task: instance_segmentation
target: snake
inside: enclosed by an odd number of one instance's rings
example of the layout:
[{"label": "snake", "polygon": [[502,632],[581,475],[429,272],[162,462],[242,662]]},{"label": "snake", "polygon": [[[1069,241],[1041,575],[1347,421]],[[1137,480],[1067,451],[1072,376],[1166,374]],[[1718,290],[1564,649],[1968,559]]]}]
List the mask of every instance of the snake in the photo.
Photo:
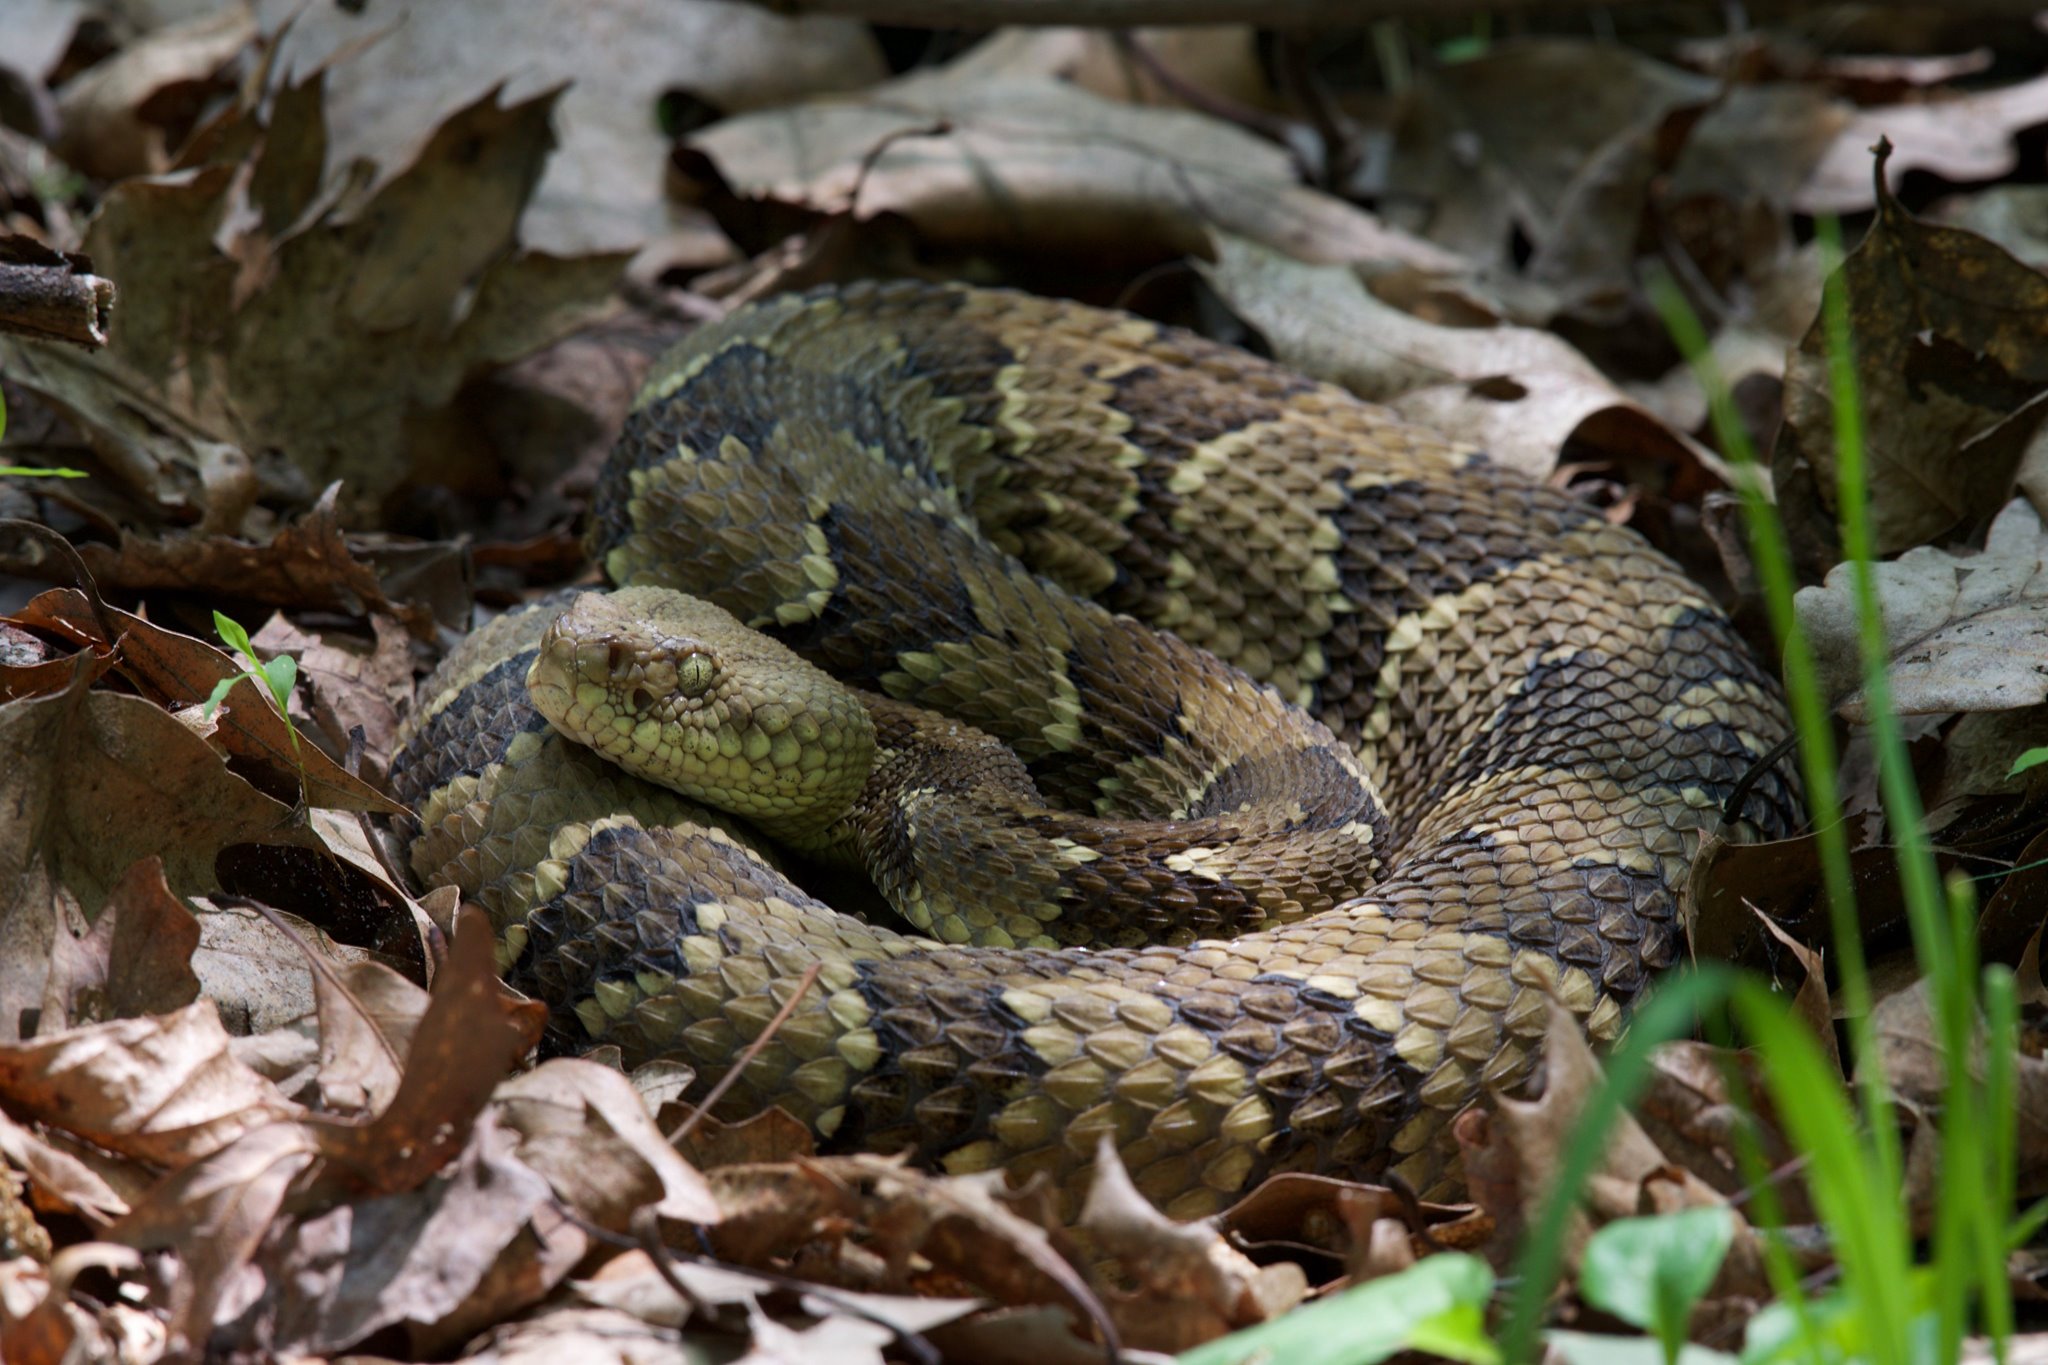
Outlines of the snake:
[{"label": "snake", "polygon": [[1338,388],[1191,331],[1076,302],[951,283],[873,280],[760,299],[690,332],[651,369],[593,493],[586,543],[612,589],[543,600],[473,630],[420,687],[391,770],[415,875],[489,911],[507,981],[550,1004],[548,1050],[687,1063],[735,1116],[777,1105],[811,1128],[822,1150],[898,1151],[942,1172],[1044,1176],[1071,1215],[1106,1142],[1153,1203],[1179,1219],[1211,1216],[1282,1171],[1401,1182],[1423,1198],[1453,1198],[1462,1184],[1452,1118],[1533,1075],[1557,1006],[1597,1045],[1617,1038],[1635,1001],[1685,953],[1684,883],[1704,838],[1784,838],[1802,819],[1780,689],[1706,590],[1602,508]]}]

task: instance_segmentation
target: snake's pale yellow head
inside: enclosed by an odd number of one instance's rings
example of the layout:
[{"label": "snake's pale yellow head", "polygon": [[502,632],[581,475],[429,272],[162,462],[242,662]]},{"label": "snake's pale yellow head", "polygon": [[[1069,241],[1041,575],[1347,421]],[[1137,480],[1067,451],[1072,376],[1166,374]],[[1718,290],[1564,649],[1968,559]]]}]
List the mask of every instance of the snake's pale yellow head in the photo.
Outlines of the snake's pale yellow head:
[{"label": "snake's pale yellow head", "polygon": [[559,731],[640,776],[752,821],[774,834],[800,839],[815,835],[844,813],[863,788],[875,749],[873,724],[858,694],[714,605],[668,589],[642,587],[584,595],[547,630],[527,679],[533,703]]}]

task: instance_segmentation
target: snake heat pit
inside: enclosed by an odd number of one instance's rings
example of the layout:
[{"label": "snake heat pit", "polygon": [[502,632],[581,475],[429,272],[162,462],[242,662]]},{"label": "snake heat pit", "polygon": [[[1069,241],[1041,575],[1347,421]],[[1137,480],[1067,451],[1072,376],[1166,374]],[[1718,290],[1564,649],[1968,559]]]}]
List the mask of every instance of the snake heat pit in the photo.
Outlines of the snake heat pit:
[{"label": "snake heat pit", "polygon": [[[492,912],[510,979],[554,1006],[553,1047],[617,1043],[629,1062],[670,1054],[717,1074],[763,1029],[815,963],[822,973],[728,1097],[736,1112],[779,1103],[835,1148],[905,1150],[946,1169],[1049,1173],[1073,1206],[1101,1138],[1112,1137],[1139,1188],[1175,1216],[1209,1215],[1276,1170],[1398,1175],[1425,1196],[1456,1188],[1445,1122],[1482,1092],[1528,1073],[1555,997],[1599,1040],[1682,943],[1675,899],[1701,835],[1788,727],[1775,688],[1707,597],[1643,541],[1587,506],[1346,394],[1233,349],[1118,313],[997,291],[870,284],[767,301],[693,333],[650,377],[599,487],[591,540],[618,592],[508,615],[473,634],[424,686],[393,781],[418,818],[413,867]],[[792,881],[781,849],[803,856],[811,884],[861,867],[915,934],[834,910]],[[1778,766],[1750,786],[1734,834],[1780,838],[1798,819],[1790,774]],[[629,776],[598,749],[691,795]]]}]

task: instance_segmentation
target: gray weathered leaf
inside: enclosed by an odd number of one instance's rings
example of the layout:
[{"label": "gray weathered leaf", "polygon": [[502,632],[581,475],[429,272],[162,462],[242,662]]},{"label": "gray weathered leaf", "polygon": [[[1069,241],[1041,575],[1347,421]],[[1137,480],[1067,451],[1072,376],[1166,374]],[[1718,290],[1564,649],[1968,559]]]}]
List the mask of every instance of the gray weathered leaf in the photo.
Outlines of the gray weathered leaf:
[{"label": "gray weathered leaf", "polygon": [[[1874,569],[1890,650],[1890,688],[1895,709],[1906,715],[2006,710],[2048,701],[2048,538],[2035,509],[2016,498],[1995,519],[1980,553],[1920,547]],[[1838,565],[1820,587],[1802,589],[1797,596],[1798,617],[1813,643],[1824,683],[1843,718],[1860,723],[1866,719],[1850,566]]]}]

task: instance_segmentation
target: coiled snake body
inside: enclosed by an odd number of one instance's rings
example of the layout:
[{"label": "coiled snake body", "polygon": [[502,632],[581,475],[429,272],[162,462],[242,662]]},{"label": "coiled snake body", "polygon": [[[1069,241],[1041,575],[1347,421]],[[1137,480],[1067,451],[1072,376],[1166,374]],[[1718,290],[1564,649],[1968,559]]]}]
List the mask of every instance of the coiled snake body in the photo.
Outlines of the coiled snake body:
[{"label": "coiled snake body", "polygon": [[[512,979],[555,1005],[558,1046],[618,1043],[629,1060],[673,1054],[715,1073],[762,1031],[814,963],[821,975],[732,1091],[735,1110],[778,1102],[836,1146],[914,1151],[949,1170],[1047,1171],[1073,1196],[1102,1137],[1112,1137],[1140,1190],[1180,1217],[1208,1214],[1279,1169],[1398,1175],[1427,1196],[1456,1184],[1441,1126],[1480,1092],[1526,1074],[1554,997],[1608,1039],[1628,1002],[1681,949],[1675,897],[1701,833],[1788,728],[1775,689],[1709,599],[1640,539],[1588,507],[1334,389],[1232,349],[1120,314],[999,291],[870,284],[767,301],[692,334],[649,380],[599,488],[591,542],[614,582],[677,588],[715,603],[841,679],[1003,740],[1048,808],[998,830],[954,830],[917,803],[947,794],[909,758],[869,868],[938,942],[867,922],[814,900],[734,821],[625,774],[549,727],[525,691],[549,612],[515,613],[475,633],[423,687],[393,783],[420,818],[413,865],[492,911]],[[1750,787],[1735,834],[1783,836],[1798,818],[1789,777],[1773,768]]]}]

